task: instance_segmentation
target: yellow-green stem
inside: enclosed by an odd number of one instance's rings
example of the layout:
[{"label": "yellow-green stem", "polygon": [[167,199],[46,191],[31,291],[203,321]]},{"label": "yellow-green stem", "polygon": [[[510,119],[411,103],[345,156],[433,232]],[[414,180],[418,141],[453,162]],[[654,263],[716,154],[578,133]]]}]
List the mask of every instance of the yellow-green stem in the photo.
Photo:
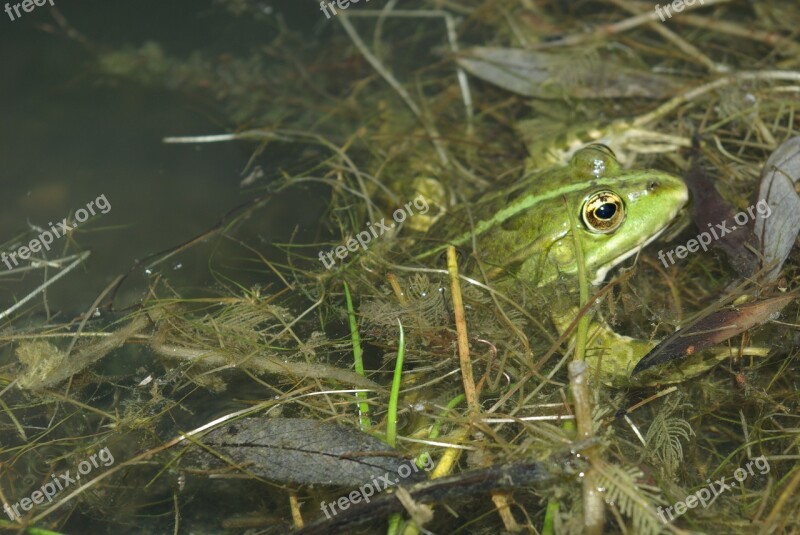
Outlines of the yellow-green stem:
[{"label": "yellow-green stem", "polygon": [[[357,322],[351,297],[347,283],[344,281],[344,287],[353,349],[355,372],[363,377],[365,374]],[[358,402],[359,412],[359,419],[362,430],[368,429],[371,424],[369,417],[369,405],[366,400],[367,398],[367,392],[357,392],[356,396],[360,401]]]},{"label": "yellow-green stem", "polygon": [[396,444],[396,431],[398,402],[404,356],[404,333],[402,324],[398,318],[399,329],[400,329],[398,353],[396,360],[396,364],[392,382],[388,406],[387,424],[386,431],[386,439],[387,443],[394,447]]},{"label": "yellow-green stem", "polygon": [[[397,412],[399,393],[401,381],[404,356],[404,332],[402,324],[398,318],[399,329],[400,329],[398,352],[395,369],[392,382],[389,400],[387,420],[386,440],[393,448],[396,444],[396,434]],[[402,516],[396,513],[390,516],[387,531],[387,535],[396,535],[399,531],[402,521]]]},{"label": "yellow-green stem", "polygon": [[[571,232],[573,238],[578,279],[580,304],[578,309],[583,309],[587,303],[589,298],[589,291],[586,279],[585,259],[583,253],[582,246],[578,232],[578,223],[572,211],[567,207],[566,211],[569,215]],[[580,318],[576,330],[576,339],[573,360],[584,360],[589,326],[590,314],[586,313]]]}]

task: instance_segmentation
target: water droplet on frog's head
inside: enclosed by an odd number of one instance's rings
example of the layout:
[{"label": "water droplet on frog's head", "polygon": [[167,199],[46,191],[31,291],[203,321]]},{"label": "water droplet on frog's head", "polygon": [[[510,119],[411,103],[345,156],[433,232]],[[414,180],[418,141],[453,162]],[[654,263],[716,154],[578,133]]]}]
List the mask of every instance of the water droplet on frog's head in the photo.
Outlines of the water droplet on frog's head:
[{"label": "water droplet on frog's head", "polygon": [[583,472],[579,472],[578,476],[579,478],[583,478],[585,475],[585,473]]},{"label": "water droplet on frog's head", "polygon": [[592,174],[597,177],[600,177],[604,175],[606,168],[605,162],[600,159],[595,159],[592,163]]}]

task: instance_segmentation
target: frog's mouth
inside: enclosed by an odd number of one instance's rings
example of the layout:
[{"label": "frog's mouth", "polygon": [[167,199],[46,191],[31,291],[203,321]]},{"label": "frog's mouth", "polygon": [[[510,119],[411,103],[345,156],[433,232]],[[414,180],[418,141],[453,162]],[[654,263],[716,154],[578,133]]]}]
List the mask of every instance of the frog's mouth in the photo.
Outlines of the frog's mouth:
[{"label": "frog's mouth", "polygon": [[673,226],[673,221],[670,221],[644,241],[635,246],[597,269],[595,278],[591,283],[596,286],[601,284],[609,271],[622,262],[626,260],[635,254],[637,254],[644,248],[661,236],[666,231]]}]

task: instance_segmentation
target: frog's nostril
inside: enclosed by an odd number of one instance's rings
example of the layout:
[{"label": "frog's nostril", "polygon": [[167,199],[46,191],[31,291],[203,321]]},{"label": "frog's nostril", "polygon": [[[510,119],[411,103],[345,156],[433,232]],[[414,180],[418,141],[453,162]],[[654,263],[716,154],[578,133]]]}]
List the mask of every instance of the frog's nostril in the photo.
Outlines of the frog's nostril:
[{"label": "frog's nostril", "polygon": [[655,190],[658,186],[658,182],[654,181],[653,181],[648,184],[648,190],[651,191]]}]

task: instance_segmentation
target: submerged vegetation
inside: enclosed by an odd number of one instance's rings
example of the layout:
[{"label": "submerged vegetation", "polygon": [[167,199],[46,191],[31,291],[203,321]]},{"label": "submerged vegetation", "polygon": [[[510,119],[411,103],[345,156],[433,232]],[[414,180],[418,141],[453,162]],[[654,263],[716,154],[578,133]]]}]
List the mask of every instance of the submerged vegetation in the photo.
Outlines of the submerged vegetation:
[{"label": "submerged vegetation", "polygon": [[[232,24],[266,29],[250,55],[219,54],[202,48],[181,59],[155,41],[111,51],[62,20],[65,37],[86,42],[98,81],[177,91],[204,103],[228,129],[203,136],[169,138],[168,143],[237,143],[252,152],[241,174],[253,200],[232,210],[208,231],[151,258],[137,260],[100,295],[87,297],[83,315],[66,323],[36,322],[47,305],[33,285],[36,298],[2,316],[0,500],[11,506],[30,496],[0,527],[33,533],[105,530],[142,533],[497,533],[504,530],[537,533],[795,533],[800,527],[798,307],[796,184],[800,171],[796,109],[800,104],[800,9],[794,1],[705,1],[661,23],[650,3],[616,0],[576,3],[553,0],[481,0],[360,3],[328,20],[309,2],[306,17],[316,17],[314,41],[256,1],[217,0],[214,8]],[[456,207],[540,169],[567,163],[577,148],[593,142],[605,144],[627,169],[660,169],[688,179],[695,210],[653,244],[622,263],[598,287],[577,255],[577,277],[555,281],[556,293],[493,278],[468,239],[456,252],[438,230],[452,224],[470,232]],[[621,334],[661,344],[644,383],[605,385],[592,371],[598,349],[591,331],[599,316]],[[676,249],[709,226],[763,199],[780,208],[751,232],[757,240],[723,240],[665,267],[657,249]],[[72,469],[105,446],[115,459],[43,503],[33,494],[57,472]],[[199,249],[207,259],[213,286],[206,290],[184,288],[170,278],[167,262]],[[309,217],[301,205],[285,230],[259,228],[260,213],[303,198],[324,198],[326,209]],[[354,489],[388,473],[396,484],[368,501]],[[730,485],[700,507],[689,498],[722,478]],[[382,218],[393,226],[361,247],[354,237]],[[290,169],[270,168],[270,157],[286,151],[296,157]],[[403,479],[400,466],[410,459],[420,468],[429,457],[436,465]],[[568,321],[548,315],[574,297],[577,306]],[[318,253],[346,249],[329,270]],[[407,204],[420,195],[431,209],[415,214]],[[756,458],[766,469],[738,472]],[[717,353],[698,363],[706,344]]]}]

